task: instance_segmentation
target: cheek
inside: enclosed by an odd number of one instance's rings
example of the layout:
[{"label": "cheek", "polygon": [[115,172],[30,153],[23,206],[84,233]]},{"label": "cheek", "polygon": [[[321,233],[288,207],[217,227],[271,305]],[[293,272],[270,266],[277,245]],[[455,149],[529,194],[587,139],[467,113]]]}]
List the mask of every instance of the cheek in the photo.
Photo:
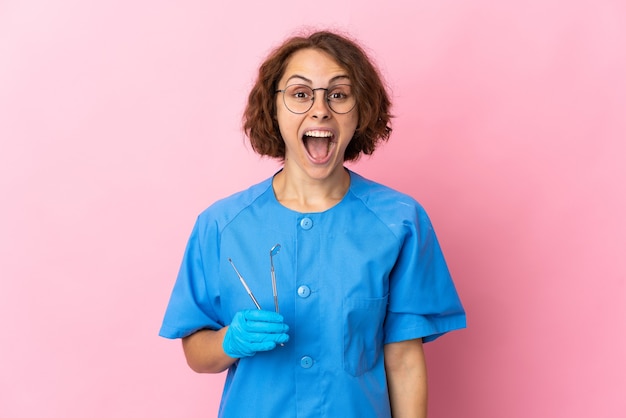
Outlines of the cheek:
[{"label": "cheek", "polygon": [[288,140],[292,138],[297,135],[297,131],[298,125],[291,116],[280,110],[277,113],[276,120],[283,140]]},{"label": "cheek", "polygon": [[345,125],[348,130],[355,131],[357,130],[359,123],[359,119],[358,114],[354,113],[356,114],[350,116],[349,120],[346,121],[346,125]]},{"label": "cheek", "polygon": [[281,131],[297,130],[301,123],[306,116],[292,113],[283,106],[278,106],[276,110],[276,114],[275,118],[277,122],[280,127]]}]

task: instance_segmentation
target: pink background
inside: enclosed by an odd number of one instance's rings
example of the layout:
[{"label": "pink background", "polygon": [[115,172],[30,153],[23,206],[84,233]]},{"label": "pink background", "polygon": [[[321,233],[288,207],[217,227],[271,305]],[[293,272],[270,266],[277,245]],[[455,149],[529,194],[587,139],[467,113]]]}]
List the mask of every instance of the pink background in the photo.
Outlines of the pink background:
[{"label": "pink background", "polygon": [[356,171],[415,196],[430,212],[468,313],[469,327],[428,345],[432,418],[623,417],[626,412],[626,241],[626,163],[626,4],[623,0],[425,1],[320,0],[313,3],[271,0],[255,2],[161,1],[1,0],[0,5],[0,417],[210,417],[216,414],[223,375],[196,375],[186,367],[179,342],[158,338],[157,332],[195,215],[211,202],[273,174],[278,164],[258,158],[244,142],[239,118],[258,65],[270,48],[303,24],[350,31],[370,49],[392,89],[397,117],[391,141],[373,157],[352,166]]}]

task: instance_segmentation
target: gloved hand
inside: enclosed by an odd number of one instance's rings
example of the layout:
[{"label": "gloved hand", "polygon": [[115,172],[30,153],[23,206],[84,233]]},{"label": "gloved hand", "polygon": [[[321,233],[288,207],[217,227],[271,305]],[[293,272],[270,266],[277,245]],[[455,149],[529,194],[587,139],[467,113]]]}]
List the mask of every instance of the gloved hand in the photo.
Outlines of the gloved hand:
[{"label": "gloved hand", "polygon": [[275,312],[262,310],[244,310],[236,313],[224,337],[223,344],[223,349],[228,356],[235,358],[239,358],[252,356],[259,351],[268,351],[274,349],[277,344],[288,342],[289,336],[286,334],[289,328],[284,322],[283,316]]}]

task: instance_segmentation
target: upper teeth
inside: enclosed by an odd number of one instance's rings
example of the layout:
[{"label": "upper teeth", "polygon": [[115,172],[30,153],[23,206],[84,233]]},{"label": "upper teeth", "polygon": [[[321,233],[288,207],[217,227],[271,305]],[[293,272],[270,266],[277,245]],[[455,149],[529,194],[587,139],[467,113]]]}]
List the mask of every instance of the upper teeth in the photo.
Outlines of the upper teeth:
[{"label": "upper teeth", "polygon": [[307,131],[305,134],[305,135],[315,137],[331,137],[332,135],[332,133],[328,131],[319,131],[315,130],[317,131]]}]

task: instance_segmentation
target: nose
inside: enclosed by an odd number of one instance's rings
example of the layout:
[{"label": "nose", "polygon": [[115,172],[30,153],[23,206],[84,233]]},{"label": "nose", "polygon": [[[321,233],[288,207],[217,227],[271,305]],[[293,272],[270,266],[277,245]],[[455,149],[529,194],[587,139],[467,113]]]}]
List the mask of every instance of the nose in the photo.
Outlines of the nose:
[{"label": "nose", "polygon": [[314,98],[312,106],[309,112],[314,118],[321,119],[328,119],[331,115],[331,111],[327,102],[326,97],[326,89],[320,89],[314,89],[315,98]]}]

